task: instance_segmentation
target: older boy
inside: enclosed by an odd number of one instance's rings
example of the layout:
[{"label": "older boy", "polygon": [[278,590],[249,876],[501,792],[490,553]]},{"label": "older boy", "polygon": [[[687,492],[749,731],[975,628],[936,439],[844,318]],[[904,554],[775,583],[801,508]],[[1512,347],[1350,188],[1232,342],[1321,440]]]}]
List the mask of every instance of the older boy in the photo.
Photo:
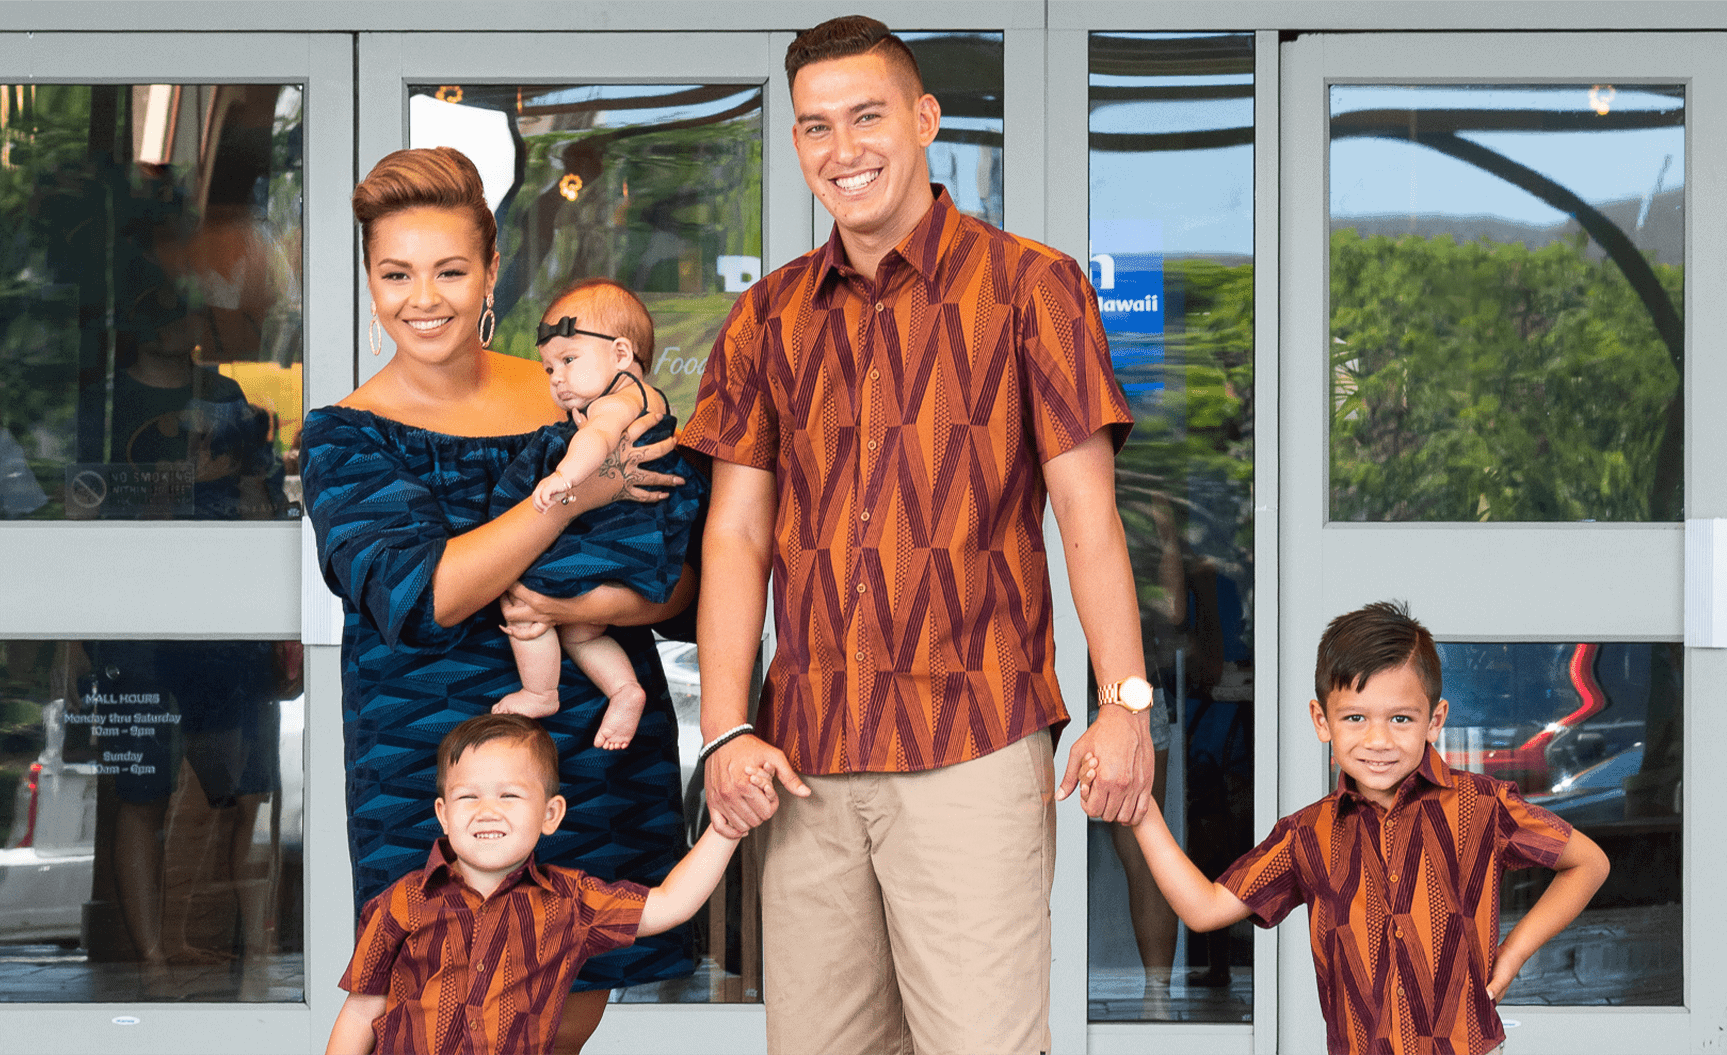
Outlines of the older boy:
[{"label": "older boy", "polygon": [[[1550,813],[1527,803],[1511,783],[1449,768],[1434,748],[1447,713],[1436,651],[1430,633],[1399,606],[1382,601],[1334,619],[1320,640],[1310,712],[1319,740],[1330,744],[1341,775],[1336,792],[1279,822],[1265,841],[1230,867],[1216,883],[1206,879],[1177,846],[1158,811],[1150,811],[1134,832],[1157,882],[1181,918],[1196,931],[1214,930],[1248,917],[1261,927],[1274,926],[1300,903],[1310,906],[1310,934],[1329,1051],[1390,1053],[1448,1051],[1480,1055],[1502,1045],[1505,1033],[1494,1006],[1529,956],[1576,917],[1609,873],[1608,859],[1593,841]],[[1527,914],[1499,944],[1499,883],[1505,868],[1551,867],[1558,875]]]},{"label": "older boy", "polygon": [[551,1050],[571,979],[588,957],[668,929],[688,919],[712,893],[737,842],[710,829],[658,887],[603,882],[577,870],[536,864],[531,857],[540,837],[556,831],[567,806],[558,791],[556,748],[536,721],[517,714],[486,714],[467,720],[448,733],[439,747],[435,812],[445,832],[422,869],[409,874],[366,904],[355,954],[339,985],[350,992],[333,1028],[325,1055],[353,1052],[535,1052]]}]

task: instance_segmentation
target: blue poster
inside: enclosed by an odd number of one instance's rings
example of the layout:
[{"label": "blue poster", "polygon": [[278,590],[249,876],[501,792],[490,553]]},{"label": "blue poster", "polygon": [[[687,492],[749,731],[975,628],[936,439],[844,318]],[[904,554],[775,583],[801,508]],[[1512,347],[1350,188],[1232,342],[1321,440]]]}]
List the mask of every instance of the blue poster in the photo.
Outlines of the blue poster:
[{"label": "blue poster", "polygon": [[1095,253],[1090,258],[1090,276],[1097,293],[1104,329],[1108,335],[1117,379],[1129,397],[1159,393],[1163,388],[1162,367],[1164,361],[1165,297],[1162,253],[1155,252]]}]

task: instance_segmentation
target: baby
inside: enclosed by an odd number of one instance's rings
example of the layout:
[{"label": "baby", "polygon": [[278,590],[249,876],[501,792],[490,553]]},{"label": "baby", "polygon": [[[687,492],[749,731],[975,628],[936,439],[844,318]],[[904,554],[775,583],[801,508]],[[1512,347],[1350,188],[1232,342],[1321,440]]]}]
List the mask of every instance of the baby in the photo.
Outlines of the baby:
[{"label": "baby", "polygon": [[[550,445],[522,456],[542,467],[556,457],[556,467],[539,479],[530,497],[542,513],[609,460],[629,425],[644,415],[667,413],[665,395],[641,380],[653,354],[653,322],[637,296],[608,279],[580,281],[553,302],[539,327],[538,345],[556,403],[569,412],[576,431],[561,426]],[[700,482],[692,472],[679,472],[687,481],[667,502],[647,504],[620,502],[586,515],[549,550],[550,567],[579,567],[580,593],[604,581],[620,581],[655,603],[666,600],[680,573],[690,524],[699,506]],[[609,700],[594,742],[600,748],[618,750],[630,744],[647,699],[626,652],[599,624],[558,624],[554,634],[540,623],[507,625],[523,688],[502,698],[492,710],[539,718],[558,712],[561,647]],[[626,521],[627,539],[592,530],[589,520],[597,516]],[[638,442],[647,443],[669,432],[674,421],[668,417]],[[622,565],[593,575],[604,557]],[[560,452],[555,439],[568,435],[568,444]]]}]

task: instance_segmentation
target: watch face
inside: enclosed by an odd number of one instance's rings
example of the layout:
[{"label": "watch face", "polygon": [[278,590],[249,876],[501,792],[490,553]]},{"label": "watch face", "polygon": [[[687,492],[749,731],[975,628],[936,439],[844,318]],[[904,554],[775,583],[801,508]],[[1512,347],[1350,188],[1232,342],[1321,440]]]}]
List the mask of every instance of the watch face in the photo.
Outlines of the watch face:
[{"label": "watch face", "polygon": [[1153,700],[1153,691],[1149,683],[1142,679],[1136,677],[1125,680],[1120,687],[1121,702],[1132,710],[1139,711],[1148,708]]}]

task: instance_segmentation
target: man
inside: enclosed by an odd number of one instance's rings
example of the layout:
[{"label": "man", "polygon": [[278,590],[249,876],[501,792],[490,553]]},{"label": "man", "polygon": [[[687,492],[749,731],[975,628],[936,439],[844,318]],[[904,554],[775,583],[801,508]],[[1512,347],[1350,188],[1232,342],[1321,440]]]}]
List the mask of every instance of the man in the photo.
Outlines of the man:
[{"label": "man", "polygon": [[[683,443],[715,459],[698,628],[703,674],[703,763],[711,822],[724,835],[767,824],[763,887],[769,1050],[777,1052],[1034,1052],[1048,1050],[1049,896],[1054,847],[1054,799],[1073,790],[1076,761],[1092,751],[1101,761],[1086,811],[1106,820],[1133,824],[1149,808],[1153,763],[1137,601],[1114,495],[1112,459],[1132,420],[1112,375],[1100,319],[1084,273],[1072,259],[964,216],[929,181],[925,154],[941,118],[907,47],[872,18],[837,18],[801,35],[787,51],[796,149],[806,181],[836,221],[828,244],[765,277],[738,301],[715,347]],[[1075,744],[1057,797],[1052,738],[1068,720],[1053,671],[1052,611],[1041,526],[1046,492],[1061,528],[1075,601],[1104,699],[1115,700]],[[762,696],[758,730],[747,725],[748,695],[772,569],[778,646]]]}]

